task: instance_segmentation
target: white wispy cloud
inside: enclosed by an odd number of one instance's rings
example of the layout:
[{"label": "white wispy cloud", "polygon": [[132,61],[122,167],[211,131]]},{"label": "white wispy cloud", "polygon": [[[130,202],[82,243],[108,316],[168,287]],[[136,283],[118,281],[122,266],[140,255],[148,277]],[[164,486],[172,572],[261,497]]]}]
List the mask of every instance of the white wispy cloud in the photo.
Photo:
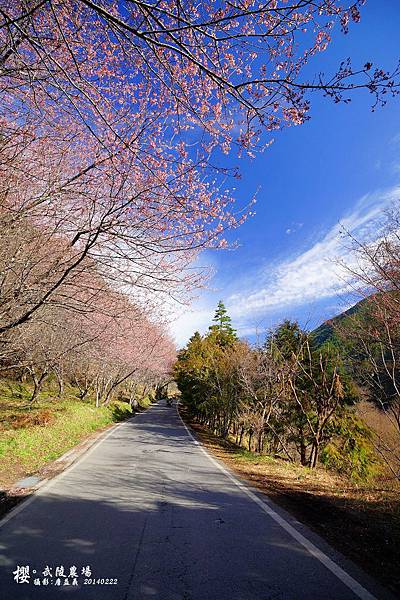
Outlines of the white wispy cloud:
[{"label": "white wispy cloud", "polygon": [[302,223],[294,223],[284,231],[288,235],[290,235],[297,232],[298,230],[302,228],[304,224]]},{"label": "white wispy cloud", "polygon": [[243,277],[238,277],[230,288],[208,295],[180,314],[171,325],[171,332],[178,346],[183,346],[195,331],[206,332],[214,314],[217,300],[221,297],[226,299],[226,305],[240,336],[257,336],[260,332],[273,325],[275,314],[284,310],[290,318],[291,307],[315,307],[322,301],[337,298],[349,291],[347,274],[338,263],[339,259],[350,265],[353,260],[347,232],[351,233],[359,242],[378,239],[384,217],[384,209],[400,199],[400,186],[385,191],[375,192],[362,197],[353,208],[328,230],[321,231],[317,241],[311,244],[307,249],[281,261],[263,263],[252,273],[247,272]]},{"label": "white wispy cloud", "polygon": [[250,288],[231,295],[228,299],[231,315],[239,320],[264,313],[278,308],[299,305],[339,295],[348,289],[345,272],[338,264],[338,259],[351,260],[351,252],[344,232],[349,232],[360,241],[372,240],[378,236],[384,214],[384,209],[400,198],[400,186],[383,192],[366,195],[358,201],[355,207],[328,231],[322,234],[319,240],[307,250],[276,265],[263,265],[261,272],[254,278],[258,283],[257,287]]}]

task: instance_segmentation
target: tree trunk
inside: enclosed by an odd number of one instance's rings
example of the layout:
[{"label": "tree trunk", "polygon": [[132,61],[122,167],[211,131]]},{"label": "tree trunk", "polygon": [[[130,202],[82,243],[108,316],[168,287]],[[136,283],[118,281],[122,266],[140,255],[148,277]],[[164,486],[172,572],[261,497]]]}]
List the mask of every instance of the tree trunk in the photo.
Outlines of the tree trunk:
[{"label": "tree trunk", "polygon": [[263,453],[264,441],[264,435],[262,431],[261,431],[258,437],[258,453],[261,455]]},{"label": "tree trunk", "polygon": [[313,443],[310,456],[309,464],[310,468],[314,468],[317,466],[319,457],[320,448],[320,444],[319,440],[315,440]]},{"label": "tree trunk", "polygon": [[111,387],[106,393],[104,399],[102,403],[105,407],[106,406],[111,402],[113,393],[115,388],[113,387]]},{"label": "tree trunk", "polygon": [[242,446],[242,442],[244,433],[244,428],[242,427],[240,431],[239,442],[239,446]]},{"label": "tree trunk", "polygon": [[253,431],[250,431],[249,436],[248,445],[248,449],[250,453],[251,451],[251,444],[253,436]]},{"label": "tree trunk", "polygon": [[302,466],[307,466],[308,464],[307,458],[306,455],[306,446],[305,442],[303,429],[300,429],[300,461]]},{"label": "tree trunk", "polygon": [[43,371],[40,377],[38,378],[34,370],[31,371],[34,387],[32,395],[30,399],[30,403],[33,403],[37,398],[41,390],[46,377],[48,373],[47,370]]},{"label": "tree trunk", "polygon": [[96,408],[99,408],[101,399],[102,391],[102,387],[99,380],[97,379],[96,378],[95,387],[95,402]]},{"label": "tree trunk", "polygon": [[84,400],[88,394],[89,390],[89,388],[85,388],[80,390],[79,397],[82,400]]},{"label": "tree trunk", "polygon": [[57,379],[58,387],[58,397],[61,398],[64,396],[64,379],[62,371],[60,373],[57,369],[55,372],[55,374]]},{"label": "tree trunk", "polygon": [[302,440],[300,443],[300,461],[302,466],[307,466],[308,460],[307,462],[306,452],[306,448]]}]

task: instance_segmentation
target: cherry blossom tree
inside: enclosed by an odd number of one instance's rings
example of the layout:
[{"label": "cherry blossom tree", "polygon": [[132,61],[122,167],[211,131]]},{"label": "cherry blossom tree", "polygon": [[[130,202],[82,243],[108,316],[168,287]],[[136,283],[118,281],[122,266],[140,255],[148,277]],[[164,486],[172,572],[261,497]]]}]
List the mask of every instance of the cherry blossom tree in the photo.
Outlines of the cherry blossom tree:
[{"label": "cherry blossom tree", "polygon": [[[52,301],[60,287],[71,281],[83,268],[96,269],[105,277],[121,285],[158,293],[178,293],[196,284],[197,275],[184,270],[201,247],[213,243],[219,231],[239,222],[225,210],[231,199],[224,197],[210,211],[212,193],[195,172],[190,173],[186,193],[181,188],[183,182],[177,179],[163,190],[158,177],[154,177],[121,156],[105,160],[89,173],[81,173],[81,159],[70,145],[63,150],[61,164],[55,150],[54,155],[44,140],[34,140],[29,144],[24,137],[21,143],[14,146],[10,166],[6,149],[4,158],[3,203],[0,213],[0,228],[8,238],[14,240],[13,245],[5,244],[3,284],[7,286],[14,300],[13,285],[20,277],[17,266],[26,271],[25,257],[28,261],[37,254],[35,247],[40,249],[39,255],[50,249],[41,262],[44,268],[28,269],[30,277],[41,279],[41,286],[24,285],[25,295],[35,287],[35,293],[22,302],[17,310],[8,311],[9,316],[0,326],[0,331],[5,331],[22,323],[43,305]],[[31,159],[32,154],[42,157],[39,162]],[[89,153],[91,137],[86,135]],[[168,178],[167,165],[163,177]],[[15,251],[20,258],[16,262]]]},{"label": "cherry blossom tree", "polygon": [[0,7],[0,83],[1,109],[0,166],[3,178],[1,216],[7,226],[23,218],[44,232],[53,231],[66,247],[67,262],[60,258],[55,275],[15,318],[0,323],[0,332],[20,326],[53,297],[56,292],[89,258],[102,268],[102,274],[136,290],[177,295],[198,284],[198,277],[186,269],[202,247],[224,245],[223,232],[242,223],[247,214],[233,212],[232,196],[223,189],[221,177],[228,171],[216,165],[215,149],[228,153],[233,145],[249,153],[268,144],[271,138],[261,135],[291,124],[301,124],[309,115],[308,91],[317,90],[344,102],[349,92],[363,87],[374,95],[374,103],[384,102],[387,92],[397,92],[397,69],[390,75],[368,62],[358,70],[345,61],[332,76],[319,75],[309,82],[301,76],[307,63],[330,43],[335,27],[347,31],[350,22],[360,20],[360,0],[347,5],[337,0],[294,3],[275,0],[260,4],[252,0],[237,4],[225,2],[193,3],[170,0],[157,4],[139,1],[2,1]]},{"label": "cherry blossom tree", "polygon": [[142,119],[142,126],[161,117],[169,134],[197,127],[207,132],[211,143],[231,144],[239,115],[242,130],[237,139],[245,146],[251,146],[260,124],[271,130],[278,128],[284,123],[302,123],[310,107],[305,92],[318,89],[333,97],[335,101],[346,100],[348,92],[361,87],[368,89],[379,103],[383,93],[394,89],[397,80],[368,62],[354,70],[349,61],[342,63],[335,74],[326,77],[322,73],[309,81],[302,76],[303,69],[316,53],[326,50],[338,26],[347,34],[350,22],[359,22],[363,0],[348,2],[325,0],[293,2],[282,0],[231,2],[192,2],[172,0],[157,3],[135,0],[112,2],[97,0],[16,2],[3,0],[1,11],[3,85],[7,90],[29,86],[46,93],[49,106],[55,101],[71,114],[75,112],[104,143],[101,132],[104,124],[113,139],[125,140],[134,116],[139,114],[144,105],[151,111]]},{"label": "cherry blossom tree", "polygon": [[168,371],[174,351],[157,308],[167,297],[183,302],[190,290],[199,286],[203,275],[190,267],[201,248],[226,246],[223,233],[240,225],[251,212],[248,206],[236,208],[225,178],[239,175],[235,167],[218,159],[224,153],[252,154],[270,144],[274,130],[302,123],[309,117],[310,92],[319,91],[337,101],[348,101],[350,93],[362,88],[372,94],[374,106],[384,103],[387,96],[398,92],[398,69],[389,74],[369,61],[357,69],[345,60],[334,74],[305,78],[305,66],[328,46],[336,29],[347,32],[350,23],[359,21],[361,0],[348,3],[337,0],[211,2],[120,0],[0,0],[0,337],[2,365],[9,369],[15,357],[38,381],[50,371],[58,375],[61,390],[64,374],[79,383],[83,396],[95,390],[98,403],[108,402],[116,390],[139,381],[155,381]]},{"label": "cherry blossom tree", "polygon": [[51,375],[56,376],[59,386],[59,396],[63,395],[65,381],[79,388],[81,400],[91,394],[95,396],[96,406],[109,403],[122,387],[132,390],[130,400],[132,404],[138,384],[152,387],[169,376],[175,357],[175,347],[162,325],[152,322],[139,308],[134,306],[127,298],[111,290],[107,291],[107,307],[104,301],[106,294],[103,289],[102,298],[102,311],[98,312],[99,304],[90,312],[77,313],[64,307],[46,307],[37,312],[34,317],[8,334],[8,342],[12,349],[13,363],[3,361],[3,371],[18,370],[29,375],[33,384],[31,403],[37,399],[46,379]]},{"label": "cherry blossom tree", "polygon": [[[90,268],[85,264],[80,272],[75,269],[73,278],[63,283],[47,304],[43,304],[29,319],[3,333],[0,362],[0,369],[6,375],[10,373],[27,373],[33,382],[32,402],[36,400],[46,379],[51,375],[57,379],[59,387],[59,396],[63,394],[65,380],[79,388],[81,398],[85,399],[90,394],[96,394],[97,404],[108,403],[121,387],[132,387],[133,382],[152,386],[167,376],[175,355],[174,345],[166,332],[165,327],[149,305],[147,313],[124,294],[109,286],[91,263]],[[21,262],[11,274],[22,276],[21,290],[15,284],[3,286],[5,291],[10,290],[10,297],[4,296],[3,314],[13,307],[12,292],[25,298],[25,288],[28,287],[27,299],[32,299],[31,289],[40,291],[44,276],[43,265],[52,272],[54,264],[48,261],[51,248],[37,247],[34,255],[26,237],[18,240],[17,249],[21,245],[20,252],[13,248],[17,261]],[[7,271],[6,284],[11,276]],[[57,245],[52,251],[56,255]],[[67,259],[61,251],[61,256]]]}]

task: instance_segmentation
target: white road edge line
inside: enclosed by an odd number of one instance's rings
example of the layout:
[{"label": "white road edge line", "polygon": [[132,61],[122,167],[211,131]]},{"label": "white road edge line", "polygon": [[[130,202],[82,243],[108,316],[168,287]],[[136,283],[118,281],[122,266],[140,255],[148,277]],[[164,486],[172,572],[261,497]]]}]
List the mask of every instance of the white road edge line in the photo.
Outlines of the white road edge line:
[{"label": "white road edge line", "polygon": [[22,501],[22,503],[18,505],[4,516],[0,521],[0,529],[14,517],[27,507],[45,492],[49,491],[52,487],[66,476],[70,472],[94,452],[100,444],[112,435],[122,426],[134,418],[136,421],[138,416],[148,411],[147,410],[134,416],[123,422],[117,424],[109,431],[100,436],[97,442],[96,442],[74,462],[62,472],[58,475],[57,475],[35,491],[27,500]]},{"label": "white road edge line", "polygon": [[249,497],[267,514],[285,530],[292,537],[305,548],[328,569],[358,597],[362,600],[379,600],[366,589],[310,541],[260,498],[246,485],[238,479],[208,453],[206,449],[195,438],[183,420],[177,407],[177,413],[188,434],[194,441],[198,447],[216,467]]}]

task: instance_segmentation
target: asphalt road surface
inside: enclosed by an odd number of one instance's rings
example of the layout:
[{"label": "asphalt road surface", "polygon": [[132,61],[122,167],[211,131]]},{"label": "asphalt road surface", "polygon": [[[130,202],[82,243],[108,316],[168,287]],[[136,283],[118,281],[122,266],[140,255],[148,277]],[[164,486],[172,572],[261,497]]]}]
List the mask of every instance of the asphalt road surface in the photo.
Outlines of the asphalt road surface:
[{"label": "asphalt road surface", "polygon": [[12,600],[45,598],[51,600],[67,597],[91,600],[139,600],[143,599],[182,600],[232,600],[305,599],[328,600],[391,598],[388,594],[291,517],[238,482],[212,460],[187,432],[174,408],[159,404],[118,427],[71,468],[43,488],[0,528],[0,600]]}]

